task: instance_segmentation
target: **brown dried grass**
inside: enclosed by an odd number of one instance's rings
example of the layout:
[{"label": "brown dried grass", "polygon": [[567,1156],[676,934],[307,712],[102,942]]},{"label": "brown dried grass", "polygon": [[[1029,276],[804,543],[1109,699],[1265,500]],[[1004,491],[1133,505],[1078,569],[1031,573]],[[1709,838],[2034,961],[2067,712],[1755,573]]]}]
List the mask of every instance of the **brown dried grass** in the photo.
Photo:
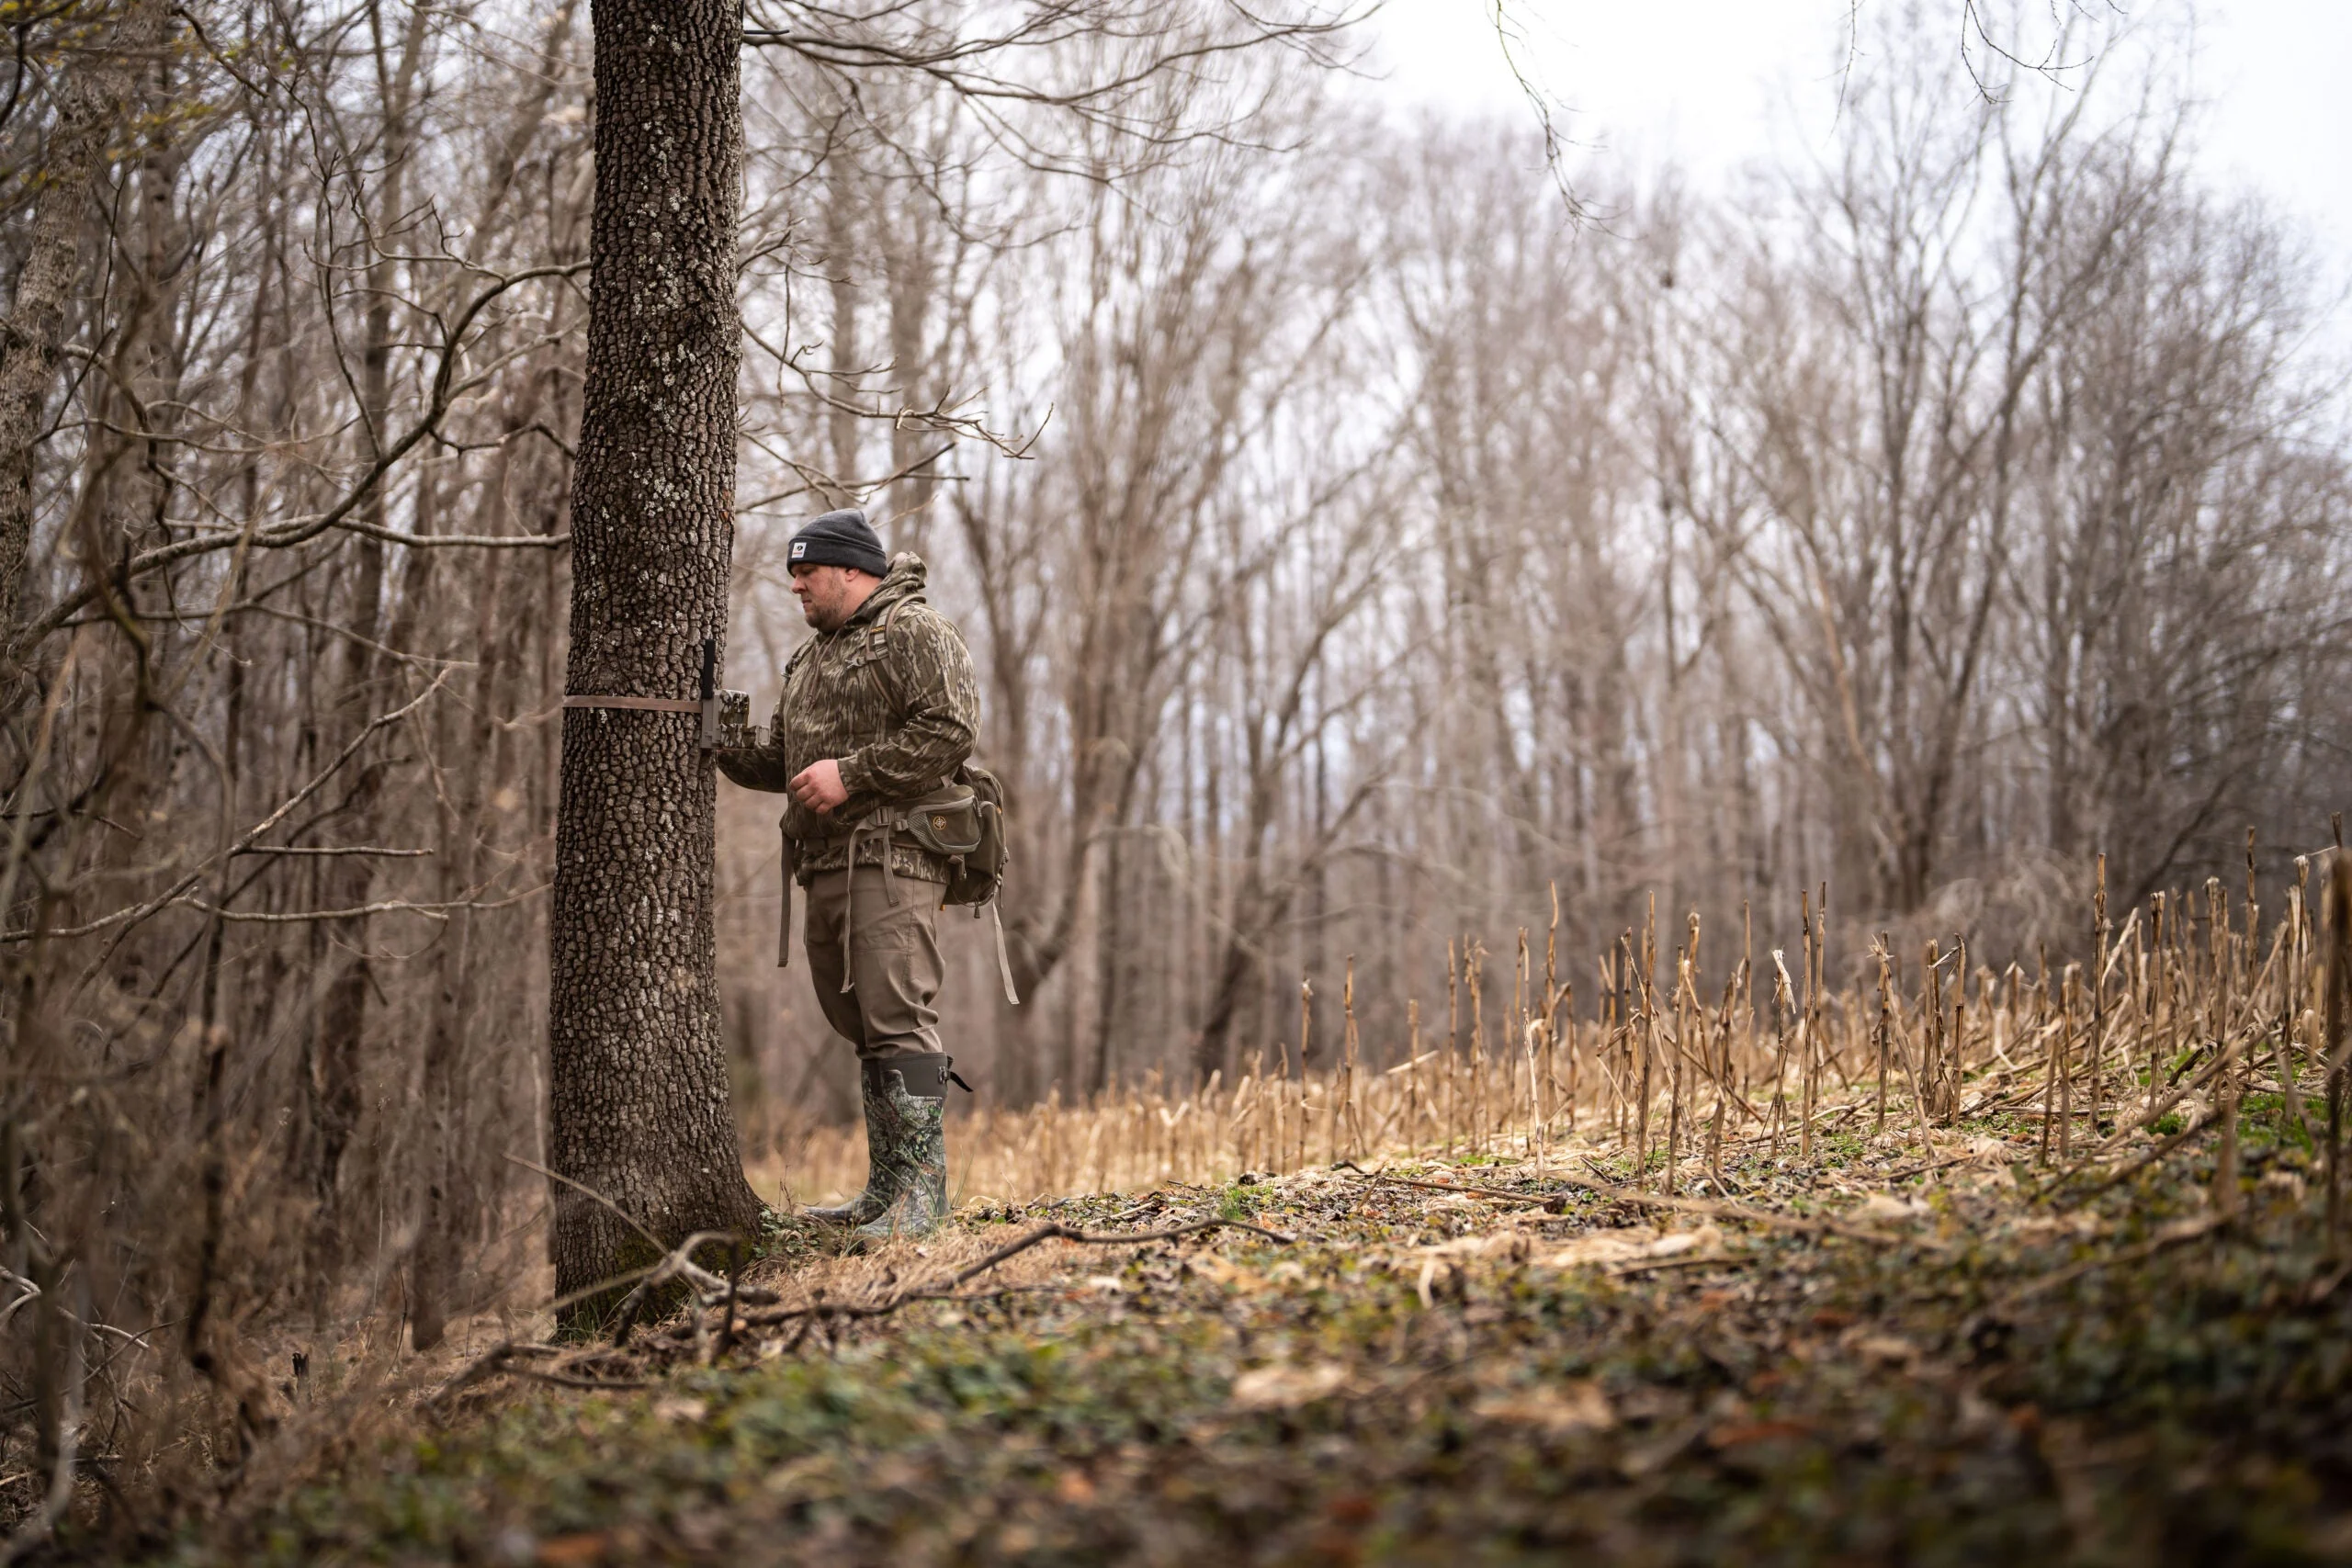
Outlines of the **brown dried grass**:
[{"label": "brown dried grass", "polygon": [[[1910,965],[1880,936],[1860,979],[1836,991],[1826,985],[1819,923],[1810,906],[1800,953],[1742,957],[1727,976],[1701,973],[1697,917],[1672,953],[1661,951],[1654,930],[1629,933],[1603,961],[1604,994],[1580,1016],[1548,952],[1537,974],[1522,931],[1514,1002],[1489,1041],[1485,1021],[1383,1071],[1363,1063],[1351,1006],[1346,1006],[1342,1058],[1329,1070],[1297,1074],[1286,1046],[1254,1057],[1235,1079],[1182,1090],[1156,1076],[1075,1103],[1056,1093],[1025,1111],[978,1103],[953,1115],[951,1187],[957,1204],[1022,1202],[1082,1191],[1126,1191],[1179,1181],[1211,1186],[1341,1160],[1364,1164],[1425,1150],[1551,1162],[1596,1157],[1664,1192],[1714,1187],[1723,1149],[1764,1143],[1774,1156],[1817,1160],[1826,1131],[1904,1134],[1932,1159],[1936,1128],[2001,1111],[2039,1118],[2042,1162],[2093,1167],[2115,1155],[2133,1134],[2176,1113],[2191,1128],[2228,1118],[2245,1091],[2278,1094],[2291,1121],[2325,1092],[2332,937],[2316,920],[2307,860],[2297,861],[2297,880],[2274,920],[2213,880],[2198,896],[2161,895],[2115,926],[2097,893],[2082,964],[1967,969],[1967,945],[1929,943]],[[811,1202],[855,1190],[865,1174],[862,1128],[805,1125],[776,1141],[787,1153],[754,1171],[763,1192]],[[1454,963],[1473,998],[1483,948],[1466,943]]]}]

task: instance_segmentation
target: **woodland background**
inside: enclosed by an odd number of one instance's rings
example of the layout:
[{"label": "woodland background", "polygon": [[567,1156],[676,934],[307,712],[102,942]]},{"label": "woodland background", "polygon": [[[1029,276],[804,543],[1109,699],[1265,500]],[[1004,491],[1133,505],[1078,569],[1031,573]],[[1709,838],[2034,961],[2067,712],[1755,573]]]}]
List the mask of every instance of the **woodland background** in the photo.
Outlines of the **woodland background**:
[{"label": "woodland background", "polygon": [[[1567,972],[1647,917],[1784,942],[1825,885],[1829,970],[1850,970],[1876,931],[1969,936],[1986,959],[2080,949],[2097,855],[2119,905],[2245,866],[2274,881],[2346,802],[2352,485],[2327,271],[2290,225],[2190,172],[2195,121],[2165,38],[2098,39],[2065,92],[1982,90],[1914,6],[1866,15],[1833,155],[1700,196],[1668,169],[1579,168],[1566,195],[1521,106],[1477,122],[1382,115],[1327,17],[1276,28],[1185,0],[1139,0],[992,35],[983,15],[925,3],[774,32],[746,54],[739,536],[726,675],[763,716],[799,627],[780,552],[797,519],[850,502],[925,559],[983,674],[986,762],[1009,784],[1016,855],[1004,905],[1021,1007],[997,996],[987,926],[950,919],[949,1045],[984,1093],[1012,1104],[1324,1053],[1349,961],[1367,1059],[1398,1060],[1474,942],[1502,954],[1556,908]],[[41,1168],[44,1211],[121,1247],[81,1288],[183,1306],[172,1327],[205,1376],[217,1319],[334,1313],[399,1284],[425,1214],[457,1238],[486,1293],[530,1247],[544,1092],[546,932],[592,172],[585,6],[220,5],[170,11],[68,3],[1,11],[14,47],[0,118],[0,286],[16,303],[0,396],[38,435],[0,489],[6,602],[7,1201],[17,1205],[19,1140],[64,1140],[74,1156]],[[721,795],[721,973],[747,1141],[851,1111],[850,1061],[775,951],[774,802],[731,790]],[[96,202],[68,164],[92,100],[110,105]],[[57,355],[23,351],[50,309]]]}]

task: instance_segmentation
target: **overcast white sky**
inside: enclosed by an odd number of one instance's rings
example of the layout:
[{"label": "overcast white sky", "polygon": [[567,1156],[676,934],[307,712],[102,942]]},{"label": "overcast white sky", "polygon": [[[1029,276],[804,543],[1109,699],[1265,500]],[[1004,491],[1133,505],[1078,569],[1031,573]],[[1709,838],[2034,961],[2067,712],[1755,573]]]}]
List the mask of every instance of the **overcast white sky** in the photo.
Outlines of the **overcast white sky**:
[{"label": "overcast white sky", "polygon": [[[1860,5],[1866,48],[1871,12],[1899,11],[1905,0],[1507,0],[1542,86],[1577,110],[1568,130],[1589,159],[1626,162],[1634,171],[1670,155],[1705,179],[1800,136],[1825,144],[1832,130],[1849,13]],[[2219,181],[2249,180],[2309,225],[2334,277],[2352,267],[2352,0],[2209,0],[2194,7],[2193,86],[2211,105],[2204,125],[2206,169]],[[1386,80],[1377,90],[1392,105],[1426,102],[1527,113],[1489,20],[1486,0],[1388,0],[1372,23]],[[2190,0],[2052,0],[2123,13],[2182,37]],[[1956,53],[1963,0],[1925,0],[1924,15],[1950,30]]]}]

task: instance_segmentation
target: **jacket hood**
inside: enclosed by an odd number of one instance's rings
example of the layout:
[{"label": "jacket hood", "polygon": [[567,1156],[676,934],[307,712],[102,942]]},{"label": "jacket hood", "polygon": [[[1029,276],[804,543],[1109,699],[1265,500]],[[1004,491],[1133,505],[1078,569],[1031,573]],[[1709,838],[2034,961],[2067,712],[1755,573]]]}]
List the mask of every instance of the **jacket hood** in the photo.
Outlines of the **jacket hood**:
[{"label": "jacket hood", "polygon": [[889,570],[877,587],[843,626],[843,629],[869,623],[900,602],[923,602],[928,570],[922,559],[912,551],[899,551],[893,557]]}]

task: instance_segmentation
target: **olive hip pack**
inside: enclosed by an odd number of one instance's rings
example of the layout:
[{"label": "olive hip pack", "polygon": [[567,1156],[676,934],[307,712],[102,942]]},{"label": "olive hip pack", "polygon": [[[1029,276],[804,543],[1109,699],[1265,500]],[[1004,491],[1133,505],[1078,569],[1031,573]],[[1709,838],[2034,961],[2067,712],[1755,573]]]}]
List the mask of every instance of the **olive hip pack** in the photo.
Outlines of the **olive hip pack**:
[{"label": "olive hip pack", "polygon": [[[942,896],[942,905],[969,906],[976,919],[985,912],[991,917],[1000,976],[1009,1002],[1019,1005],[998,902],[1009,860],[1001,784],[989,771],[966,763],[933,791],[915,800],[891,806],[849,828],[849,865],[856,866],[858,839],[876,830],[913,844],[945,861],[949,875]],[[789,967],[791,913],[797,847],[787,830],[782,835],[783,901],[778,928],[777,967]],[[879,857],[890,903],[897,904],[899,895],[888,850]],[[842,989],[851,989],[851,976],[845,967]]]},{"label": "olive hip pack", "polygon": [[1009,856],[1003,827],[1003,794],[999,781],[989,771],[966,763],[939,788],[894,810],[888,823],[894,831],[947,863],[950,874],[944,904],[978,907],[989,904],[1001,891]]},{"label": "olive hip pack", "polygon": [[1010,857],[1004,828],[1004,799],[1001,784],[992,773],[967,762],[933,791],[890,811],[886,820],[892,832],[945,861],[949,874],[942,905],[970,907],[975,919],[985,912],[991,916],[1001,977],[1008,1001],[1018,1005],[998,901]]}]

